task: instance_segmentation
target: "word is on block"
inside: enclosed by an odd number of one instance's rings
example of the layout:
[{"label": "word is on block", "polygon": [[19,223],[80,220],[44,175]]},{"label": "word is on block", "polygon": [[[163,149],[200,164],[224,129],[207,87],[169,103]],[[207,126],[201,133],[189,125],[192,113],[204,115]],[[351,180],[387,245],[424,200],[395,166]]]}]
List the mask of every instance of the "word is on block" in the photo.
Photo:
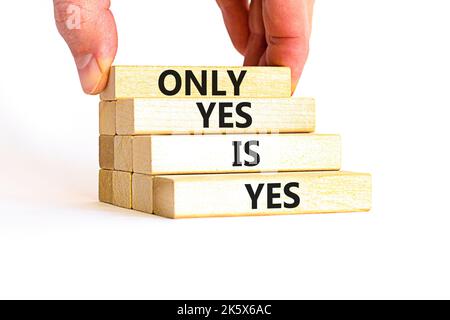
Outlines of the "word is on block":
[{"label": "word is on block", "polygon": [[111,70],[108,84],[101,96],[101,100],[114,100],[131,98],[187,97],[291,97],[291,73],[289,68],[283,67],[185,67],[113,66]]},{"label": "word is on block", "polygon": [[[343,172],[294,172],[292,173],[257,174],[188,175],[170,176],[156,176],[153,181],[153,210],[155,214],[170,218],[220,217],[225,216],[298,214],[307,213],[327,213],[369,211],[371,207],[371,178],[370,174]],[[139,196],[150,197],[152,195],[143,193]]]},{"label": "word is on block", "polygon": [[[163,136],[137,136],[133,138],[132,155],[128,152],[117,157],[132,157],[133,172],[147,174],[172,174],[211,173],[281,171],[332,170],[339,170],[341,165],[341,143],[339,135],[295,134],[282,134],[278,135],[264,134],[257,135],[198,135],[185,136],[181,135]],[[123,151],[114,150],[115,154]],[[129,158],[126,163],[130,162]]]},{"label": "word is on block", "polygon": [[99,170],[99,200],[102,202],[129,209],[133,208],[132,207],[132,177],[131,173],[109,170]]},{"label": "word is on block", "polygon": [[135,99],[119,100],[115,102],[100,102],[100,134],[105,135],[182,134],[247,133],[292,133],[313,132],[315,128],[315,101],[311,98],[252,99],[220,98],[216,100],[202,100],[188,98],[184,99]]}]

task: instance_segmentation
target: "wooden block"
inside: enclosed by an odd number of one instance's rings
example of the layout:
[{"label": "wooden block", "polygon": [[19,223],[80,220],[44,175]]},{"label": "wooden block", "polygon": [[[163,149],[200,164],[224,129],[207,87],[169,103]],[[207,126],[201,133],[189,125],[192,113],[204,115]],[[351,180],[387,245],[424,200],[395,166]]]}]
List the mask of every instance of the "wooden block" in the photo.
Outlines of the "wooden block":
[{"label": "wooden block", "polygon": [[99,173],[99,201],[106,203],[113,204],[113,171],[109,170],[100,170]]},{"label": "wooden block", "polygon": [[100,168],[104,169],[124,171],[131,172],[133,171],[132,152],[132,146],[133,136],[100,136],[99,141],[99,152]]},{"label": "wooden block", "polygon": [[131,179],[132,177],[131,173],[117,171],[107,170],[99,170],[99,200],[103,202],[129,209],[131,209],[132,205],[132,183]]},{"label": "wooden block", "polygon": [[114,162],[114,166],[115,170],[131,172],[133,171],[132,151],[133,141],[133,137],[129,136],[114,136],[114,150],[115,155]]},{"label": "wooden block", "polygon": [[246,97],[291,97],[291,73],[289,68],[283,67],[199,67],[141,66],[114,66],[111,70],[107,87],[101,96],[101,100],[114,100],[130,98],[192,97],[233,97],[237,96]]},{"label": "wooden block", "polygon": [[116,103],[114,102],[101,101],[99,107],[99,121],[100,135],[116,135]]},{"label": "wooden block", "polygon": [[343,172],[294,172],[290,173],[256,174],[189,175],[171,176],[159,176],[154,178],[154,212],[158,215],[170,218],[216,217],[227,216],[266,215],[349,212],[369,211],[371,207],[371,178],[370,174]]},{"label": "wooden block", "polygon": [[[104,131],[117,125],[116,133],[120,135],[167,134],[200,134],[223,133],[290,133],[313,132],[315,128],[315,100],[310,98],[248,99],[234,98],[209,100],[199,99],[169,99],[140,99],[118,100],[116,104],[116,118],[108,117],[108,121],[114,122],[114,124],[104,124]],[[108,115],[114,112],[103,112]],[[113,103],[108,103],[108,107]]]},{"label": "wooden block", "polygon": [[133,141],[133,172],[145,174],[176,174],[199,173],[210,173],[282,171],[331,170],[339,170],[341,161],[341,143],[339,135],[293,134],[261,134],[257,135],[197,135],[185,136],[181,135],[163,136],[134,136]]},{"label": "wooden block", "polygon": [[153,177],[149,175],[133,174],[132,179],[132,205],[133,209],[147,213],[153,214]]},{"label": "wooden block", "polygon": [[114,136],[100,136],[99,139],[99,164],[102,169],[114,170],[115,149],[114,146]]}]

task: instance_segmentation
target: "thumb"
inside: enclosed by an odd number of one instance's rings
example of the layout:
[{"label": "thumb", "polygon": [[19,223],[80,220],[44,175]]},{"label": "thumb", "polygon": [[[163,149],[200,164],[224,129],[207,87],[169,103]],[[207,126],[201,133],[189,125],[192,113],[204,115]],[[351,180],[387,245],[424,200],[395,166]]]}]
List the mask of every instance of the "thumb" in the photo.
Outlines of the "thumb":
[{"label": "thumb", "polygon": [[67,43],[75,60],[83,90],[88,94],[98,94],[106,87],[109,71],[116,55],[118,42],[117,37],[117,31],[113,15],[109,9],[110,5],[110,0],[54,0],[55,18],[58,30]]}]

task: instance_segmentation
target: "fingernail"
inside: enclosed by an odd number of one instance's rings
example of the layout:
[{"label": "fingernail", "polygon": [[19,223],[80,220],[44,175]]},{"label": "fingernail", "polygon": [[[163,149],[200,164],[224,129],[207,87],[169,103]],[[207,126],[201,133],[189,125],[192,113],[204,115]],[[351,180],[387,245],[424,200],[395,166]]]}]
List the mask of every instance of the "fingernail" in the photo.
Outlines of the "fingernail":
[{"label": "fingernail", "polygon": [[295,93],[298,83],[299,82],[293,79],[292,81],[291,90],[291,95],[293,95]]},{"label": "fingernail", "polygon": [[106,73],[102,72],[98,62],[94,55],[90,54],[86,54],[75,58],[75,60],[79,75],[82,87],[85,93],[90,94],[96,94],[103,90],[106,83],[107,77]]}]

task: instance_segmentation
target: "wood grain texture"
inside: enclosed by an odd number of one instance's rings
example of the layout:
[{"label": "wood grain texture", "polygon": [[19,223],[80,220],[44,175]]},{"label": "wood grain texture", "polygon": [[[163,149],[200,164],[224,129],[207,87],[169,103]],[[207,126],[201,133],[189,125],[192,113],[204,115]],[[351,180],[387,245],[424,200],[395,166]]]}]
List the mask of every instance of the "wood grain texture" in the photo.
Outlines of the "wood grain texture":
[{"label": "wood grain texture", "polygon": [[99,164],[102,169],[114,170],[115,164],[115,152],[114,141],[115,137],[113,136],[100,136],[99,139]]},{"label": "wood grain texture", "polygon": [[115,170],[131,172],[133,171],[132,151],[133,143],[133,137],[129,136],[114,136],[114,168]]},{"label": "wood grain texture", "polygon": [[133,143],[132,145],[133,136],[99,136],[99,161],[101,170],[102,169],[123,171],[132,172],[133,170],[132,149]]},{"label": "wood grain texture", "polygon": [[151,214],[153,213],[153,177],[149,175],[133,174],[132,177],[132,209]]},{"label": "wood grain texture", "polygon": [[100,201],[124,208],[131,209],[132,205],[132,177],[131,173],[109,170],[105,170],[101,169],[99,172],[99,199]]},{"label": "wood grain texture", "polygon": [[[105,130],[117,126],[116,133],[120,135],[167,134],[197,134],[230,133],[296,133],[313,132],[315,128],[315,100],[310,98],[248,99],[237,98],[199,99],[140,99],[118,100],[116,104],[116,118],[107,117],[116,124],[104,124]],[[252,122],[248,128],[239,128],[237,123],[245,124],[246,120],[238,113],[237,108],[241,102],[251,103],[251,107],[241,109],[251,116]],[[221,128],[219,120],[221,103],[232,103],[233,107],[222,108],[231,115],[226,118],[226,123],[233,124],[232,128]],[[202,103],[203,110],[207,110],[212,103],[216,103],[205,126],[204,119],[197,103]]]},{"label": "wood grain texture", "polygon": [[100,135],[116,135],[116,102],[111,102],[101,101],[99,105],[99,123]]},{"label": "wood grain texture", "polygon": [[[101,95],[101,100],[114,100],[130,98],[159,98],[167,96],[161,92],[158,84],[161,74],[167,70],[174,70],[178,72],[181,77],[182,89],[178,94],[171,96],[173,98],[187,97],[185,88],[186,80],[186,71],[192,71],[196,78],[201,82],[202,71],[206,71],[207,94],[203,95],[193,88],[190,97],[213,97],[213,86],[212,73],[217,71],[217,89],[226,91],[226,97],[236,96],[233,83],[230,79],[228,71],[233,71],[238,75],[240,71],[245,70],[247,72],[240,88],[239,96],[244,97],[272,97],[274,98],[291,96],[291,82],[290,69],[285,67],[185,67],[181,66],[177,67],[163,66],[113,66],[111,70],[108,83],[105,90]],[[171,89],[175,88],[175,81],[169,76],[166,80],[166,87]]]},{"label": "wood grain texture", "polygon": [[99,201],[102,202],[106,203],[113,204],[113,171],[109,170],[100,170],[99,173],[99,190],[98,188],[99,196]]},{"label": "wood grain texture", "polygon": [[[257,135],[199,135],[183,136],[179,135],[165,136],[134,136],[133,141],[133,171],[137,173],[149,174],[223,173],[234,172],[291,171],[322,170],[339,170],[341,163],[341,143],[339,135],[293,134],[261,134]],[[253,146],[252,150],[257,151],[260,158],[259,164],[255,166],[235,166],[235,149],[233,145],[233,141],[242,141],[241,152],[241,165],[246,160],[250,162],[254,159],[244,152],[245,143],[249,141],[257,141],[260,146]]]},{"label": "wood grain texture", "polygon": [[[154,177],[154,214],[170,218],[180,218],[267,215],[322,213],[352,212],[369,211],[371,207],[371,175],[362,173],[338,172],[295,172],[291,173],[255,174],[192,175],[166,176]],[[301,203],[295,208],[284,208],[268,209],[267,188],[263,189],[258,200],[258,209],[252,209],[252,201],[245,185],[250,184],[255,188],[259,184],[278,183],[282,186],[294,182],[300,184],[297,190]],[[280,197],[275,199],[275,203],[291,203],[292,199],[287,197],[282,188],[275,190],[281,193]]]}]

